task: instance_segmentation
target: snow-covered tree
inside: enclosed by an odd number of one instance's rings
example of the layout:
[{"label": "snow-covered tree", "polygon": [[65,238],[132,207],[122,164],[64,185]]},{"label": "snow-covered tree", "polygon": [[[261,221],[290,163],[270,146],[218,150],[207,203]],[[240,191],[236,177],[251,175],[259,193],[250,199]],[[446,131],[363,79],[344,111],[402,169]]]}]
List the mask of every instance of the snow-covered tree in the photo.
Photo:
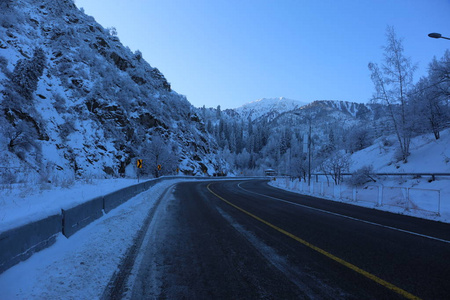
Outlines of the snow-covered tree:
[{"label": "snow-covered tree", "polygon": [[410,58],[407,58],[404,54],[404,50],[402,40],[397,37],[393,27],[387,27],[386,34],[387,40],[387,44],[384,48],[384,61],[381,68],[375,63],[370,62],[368,66],[371,72],[371,78],[374,83],[376,92],[373,97],[373,101],[379,101],[387,105],[391,122],[393,126],[399,143],[402,158],[406,163],[409,153],[410,142],[412,135],[412,127],[413,123],[410,117],[411,116],[408,105],[408,93],[412,87],[413,74],[416,68],[412,63]]},{"label": "snow-covered tree", "polygon": [[370,129],[367,127],[361,125],[363,124],[358,124],[360,125],[352,127],[347,131],[346,138],[346,150],[350,152],[351,153],[361,150],[371,145],[373,141],[372,133]]},{"label": "snow-covered tree", "polygon": [[154,135],[150,141],[145,143],[142,147],[139,158],[143,158],[144,172],[146,171],[151,174],[155,177],[159,177],[163,175],[170,174],[174,173],[177,167],[178,159],[176,151],[174,145],[168,144],[163,138],[158,135]]},{"label": "snow-covered tree", "polygon": [[[449,109],[450,89],[450,51],[447,50],[441,60],[433,59],[429,66],[428,77],[422,77],[415,86],[411,94],[411,103],[414,113],[417,117],[416,128],[417,133],[432,132],[437,140],[440,138],[440,131],[450,125],[450,113]],[[425,125],[419,126],[419,124],[423,124],[422,120],[426,120]]]}]

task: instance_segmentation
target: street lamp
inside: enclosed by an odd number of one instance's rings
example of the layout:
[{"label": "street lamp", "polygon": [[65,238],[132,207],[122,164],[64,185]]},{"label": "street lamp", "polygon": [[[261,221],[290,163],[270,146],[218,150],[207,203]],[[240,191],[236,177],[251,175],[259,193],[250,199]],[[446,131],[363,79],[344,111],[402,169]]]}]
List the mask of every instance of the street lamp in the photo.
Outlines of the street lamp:
[{"label": "street lamp", "polygon": [[439,39],[437,38],[441,38],[445,39],[450,40],[450,38],[442,36],[440,33],[431,33],[427,35],[430,36],[428,37]]}]

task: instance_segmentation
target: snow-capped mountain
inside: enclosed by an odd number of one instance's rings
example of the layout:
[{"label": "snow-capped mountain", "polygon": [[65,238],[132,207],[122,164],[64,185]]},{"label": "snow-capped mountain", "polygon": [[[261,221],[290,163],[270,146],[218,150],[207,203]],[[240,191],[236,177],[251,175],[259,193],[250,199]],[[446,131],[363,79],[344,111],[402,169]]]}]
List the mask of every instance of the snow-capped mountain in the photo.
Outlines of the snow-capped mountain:
[{"label": "snow-capped mountain", "polygon": [[234,110],[202,109],[198,113],[205,119],[207,131],[215,136],[222,154],[235,169],[242,169],[250,172],[254,170],[268,168],[286,169],[288,161],[294,160],[297,164],[297,171],[304,168],[304,160],[303,145],[306,135],[311,131],[312,146],[315,154],[314,167],[320,167],[320,163],[338,149],[343,149],[348,152],[354,152],[370,145],[374,139],[386,134],[392,134],[392,129],[387,118],[386,106],[378,104],[362,104],[344,101],[330,100],[317,100],[305,105],[301,102],[276,98],[278,99],[264,99],[250,103]]},{"label": "snow-capped mountain", "polygon": [[[173,172],[178,168],[186,174],[212,174],[224,167],[215,157],[216,146],[213,139],[208,138],[204,124],[185,97],[174,92],[163,74],[144,60],[140,51],[133,52],[122,44],[114,32],[104,28],[91,17],[79,10],[71,0],[8,0],[0,2],[0,150],[3,170],[20,170],[49,181],[54,177],[117,176],[125,173],[127,166],[135,165],[135,159],[142,155],[156,137],[161,138],[178,161],[170,166]],[[151,162],[146,157],[143,164]]]},{"label": "snow-capped mountain", "polygon": [[303,102],[296,100],[289,99],[282,97],[277,98],[264,98],[254,101],[245,104],[238,108],[234,109],[240,116],[246,120],[250,118],[252,121],[259,118],[264,115],[271,119],[275,118],[275,117],[284,112],[293,110],[308,104],[307,102]]}]

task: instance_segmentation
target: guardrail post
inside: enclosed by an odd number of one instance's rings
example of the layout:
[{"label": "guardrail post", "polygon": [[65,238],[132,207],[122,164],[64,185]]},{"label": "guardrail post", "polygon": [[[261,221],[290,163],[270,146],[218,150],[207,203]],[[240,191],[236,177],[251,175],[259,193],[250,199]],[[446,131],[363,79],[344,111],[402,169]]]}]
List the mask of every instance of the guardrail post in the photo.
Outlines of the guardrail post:
[{"label": "guardrail post", "polygon": [[407,211],[411,210],[409,208],[410,204],[409,193],[409,187],[407,187],[406,190],[406,205],[405,210]]},{"label": "guardrail post", "polygon": [[377,206],[382,206],[383,189],[383,186],[378,186],[378,193]]},{"label": "guardrail post", "polygon": [[440,216],[441,206],[441,193],[439,189],[438,191],[438,216]]}]

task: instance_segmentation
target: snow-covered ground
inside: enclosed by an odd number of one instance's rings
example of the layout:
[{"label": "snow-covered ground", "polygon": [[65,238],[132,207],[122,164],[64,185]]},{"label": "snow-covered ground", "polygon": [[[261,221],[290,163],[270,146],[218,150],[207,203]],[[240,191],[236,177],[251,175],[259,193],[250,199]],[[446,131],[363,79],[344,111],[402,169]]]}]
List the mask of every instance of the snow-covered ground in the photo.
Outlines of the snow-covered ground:
[{"label": "snow-covered ground", "polygon": [[50,247],[34,254],[31,258],[11,268],[0,275],[0,298],[9,300],[18,299],[98,299],[102,294],[105,287],[116,270],[122,258],[133,242],[135,236],[142,225],[149,211],[154,205],[157,199],[172,185],[184,179],[171,179],[159,183],[147,191],[138,195],[76,233],[68,239],[61,234],[57,238],[56,243]]},{"label": "snow-covered ground", "polygon": [[0,190],[0,232],[39,220],[51,215],[60,213],[62,209],[68,209],[99,196],[104,195],[128,186],[133,185],[138,183],[136,179],[93,179],[86,182],[77,182],[67,188],[50,186],[23,184],[17,184],[9,187],[3,186]]},{"label": "snow-covered ground", "polygon": [[[270,183],[274,186],[295,192],[323,197],[332,200],[351,202],[352,204],[370,207],[378,209],[446,222],[450,222],[450,176],[436,176],[436,180],[432,180],[431,176],[422,176],[415,178],[411,176],[386,176],[378,177],[376,182],[369,182],[360,187],[352,188],[345,184],[336,187],[330,178],[330,184],[323,175],[317,183],[313,182],[312,188],[308,188],[307,184],[287,179],[283,179]],[[364,166],[372,165],[374,173],[450,173],[450,129],[441,132],[441,138],[437,141],[432,134],[428,134],[412,138],[410,149],[411,154],[406,163],[395,159],[396,137],[378,140],[374,145],[353,154],[350,159],[350,171],[352,172]]]},{"label": "snow-covered ground", "polygon": [[408,163],[397,162],[395,158],[395,147],[397,143],[396,138],[392,136],[386,139],[382,138],[378,140],[370,147],[354,153],[351,157],[351,162],[350,171],[353,171],[365,165],[373,165],[375,172],[382,173],[450,173],[450,129],[442,130],[440,139],[436,140],[432,134],[427,134],[416,137],[411,140],[410,151],[411,154],[408,159]]}]

